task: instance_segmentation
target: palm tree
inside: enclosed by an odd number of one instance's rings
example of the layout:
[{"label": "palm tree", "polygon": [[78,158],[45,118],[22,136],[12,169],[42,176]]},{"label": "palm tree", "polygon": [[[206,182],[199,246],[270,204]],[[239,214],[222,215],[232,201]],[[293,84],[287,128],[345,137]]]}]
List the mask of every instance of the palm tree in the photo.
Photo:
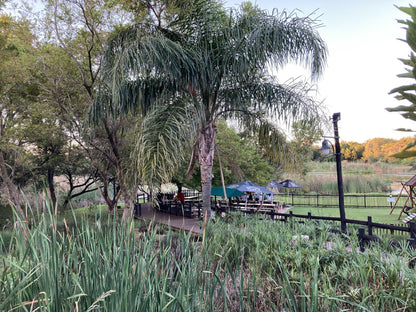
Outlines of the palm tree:
[{"label": "palm tree", "polygon": [[[258,135],[263,146],[282,152],[276,141],[280,136],[274,125],[275,121],[314,120],[321,117],[320,106],[308,94],[309,89],[307,85],[296,80],[282,84],[269,74],[271,68],[278,70],[284,65],[291,61],[307,65],[315,79],[321,74],[326,60],[326,46],[316,31],[316,22],[308,17],[303,18],[284,12],[270,14],[246,4],[238,10],[225,11],[217,1],[195,0],[192,7],[178,13],[176,17],[164,27],[136,23],[111,40],[106,55],[103,73],[107,79],[101,102],[96,100],[92,112],[95,117],[104,112],[119,114],[130,111],[145,113],[155,108],[149,115],[147,125],[151,125],[152,131],[144,131],[141,143],[142,159],[151,159],[154,165],[162,159],[174,166],[175,158],[166,151],[173,149],[179,151],[183,140],[190,142],[193,149],[190,169],[194,160],[198,161],[200,166],[204,210],[210,211],[210,194],[216,134],[215,122],[219,119],[232,119],[238,121],[240,126]],[[161,172],[148,167],[149,179],[154,179]],[[188,127],[186,132],[179,130],[181,126]],[[152,145],[148,150],[142,147]]]}]

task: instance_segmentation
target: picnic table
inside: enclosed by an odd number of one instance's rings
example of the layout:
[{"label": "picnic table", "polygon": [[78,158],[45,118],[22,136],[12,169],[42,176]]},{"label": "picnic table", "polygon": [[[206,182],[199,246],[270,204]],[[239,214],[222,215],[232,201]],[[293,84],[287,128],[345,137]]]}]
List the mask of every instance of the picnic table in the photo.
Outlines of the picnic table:
[{"label": "picnic table", "polygon": [[283,203],[279,201],[274,202],[270,201],[266,201],[260,202],[255,201],[253,202],[232,202],[232,208],[243,212],[251,212],[266,213],[277,212],[283,207]]}]

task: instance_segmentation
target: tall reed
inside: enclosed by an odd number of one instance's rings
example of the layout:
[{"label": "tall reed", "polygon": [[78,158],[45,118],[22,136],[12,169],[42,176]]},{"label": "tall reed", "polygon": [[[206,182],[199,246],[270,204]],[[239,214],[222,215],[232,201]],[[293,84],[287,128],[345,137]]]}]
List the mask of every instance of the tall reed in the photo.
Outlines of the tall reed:
[{"label": "tall reed", "polygon": [[123,223],[115,217],[95,214],[93,222],[84,217],[60,231],[56,224],[54,210],[48,205],[31,217],[37,222],[25,228],[26,241],[18,230],[14,230],[9,244],[0,242],[0,311],[267,311],[337,311],[341,310],[372,311],[415,310],[416,305],[414,301],[416,274],[409,264],[413,254],[404,245],[395,250],[386,244],[369,247],[365,253],[359,253],[356,235],[342,236],[330,232],[330,225],[314,222],[305,224],[276,222],[232,214],[224,220],[217,219],[211,224],[203,246],[201,240],[183,232],[160,231],[157,225],[149,225],[149,231],[139,232],[133,220]]}]

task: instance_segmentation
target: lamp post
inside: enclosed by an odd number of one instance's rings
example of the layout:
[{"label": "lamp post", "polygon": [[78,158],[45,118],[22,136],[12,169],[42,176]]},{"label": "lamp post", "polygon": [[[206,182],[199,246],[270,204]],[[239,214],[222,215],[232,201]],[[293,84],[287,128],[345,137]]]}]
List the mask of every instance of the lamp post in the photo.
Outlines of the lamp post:
[{"label": "lamp post", "polygon": [[339,203],[339,207],[341,226],[341,233],[347,233],[346,226],[346,221],[344,203],[344,194],[342,173],[341,158],[341,150],[339,140],[338,126],[338,122],[340,119],[340,113],[334,113],[332,117],[333,125],[334,129],[335,151],[333,147],[329,140],[323,139],[321,150],[324,155],[328,155],[331,148],[336,158],[337,178],[338,187]]}]

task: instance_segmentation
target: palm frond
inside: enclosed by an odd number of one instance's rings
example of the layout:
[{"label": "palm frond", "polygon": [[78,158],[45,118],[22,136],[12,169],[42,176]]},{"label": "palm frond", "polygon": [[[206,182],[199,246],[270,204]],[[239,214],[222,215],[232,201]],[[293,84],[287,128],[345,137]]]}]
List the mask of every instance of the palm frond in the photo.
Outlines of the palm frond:
[{"label": "palm frond", "polygon": [[141,111],[145,112],[165,93],[173,94],[188,87],[195,75],[193,61],[190,52],[179,43],[169,39],[161,29],[156,27],[146,28],[136,24],[128,28],[119,34],[110,41],[104,57],[102,69],[103,82],[90,111],[92,118],[96,120],[106,113],[116,114]]},{"label": "palm frond", "polygon": [[190,122],[189,116],[187,112],[183,107],[183,103],[179,101],[172,104],[164,106],[154,110],[145,118],[137,142],[135,150],[135,158],[137,161],[138,175],[141,183],[152,185],[157,185],[168,182],[174,173],[184,161],[186,155],[190,149],[190,144],[194,143],[194,138],[195,130]]},{"label": "palm frond", "polygon": [[316,30],[317,26],[317,21],[308,16],[302,18],[293,13],[289,14],[285,11],[268,14],[264,11],[260,14],[249,14],[239,11],[234,11],[232,27],[226,28],[219,39],[225,42],[223,53],[227,63],[227,67],[224,74],[242,72],[264,72],[265,64],[270,62],[278,67],[285,65],[290,62],[294,61],[309,67],[312,73],[312,77],[317,78],[321,75],[326,64],[327,50],[325,42],[322,40]]},{"label": "palm frond", "polygon": [[301,81],[293,80],[283,84],[279,84],[270,80],[266,81],[255,82],[239,87],[223,89],[220,93],[221,103],[219,115],[224,115],[235,118],[245,112],[254,116],[253,112],[262,112],[268,114],[274,120],[279,120],[288,123],[298,120],[310,120],[321,119],[323,114],[322,107],[310,94],[311,90],[309,85]]}]

